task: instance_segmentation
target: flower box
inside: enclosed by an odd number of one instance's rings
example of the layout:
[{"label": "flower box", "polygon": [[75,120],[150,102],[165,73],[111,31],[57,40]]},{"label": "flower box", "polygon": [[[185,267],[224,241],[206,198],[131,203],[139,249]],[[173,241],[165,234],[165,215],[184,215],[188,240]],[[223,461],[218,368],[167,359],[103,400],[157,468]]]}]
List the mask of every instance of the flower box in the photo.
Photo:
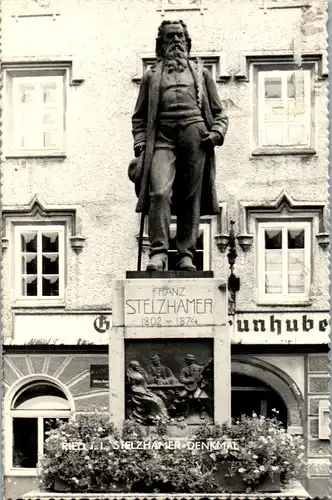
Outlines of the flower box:
[{"label": "flower box", "polygon": [[262,478],[255,485],[244,482],[242,478],[240,473],[235,474],[230,476],[229,472],[232,462],[230,461],[224,461],[217,464],[215,473],[214,474],[216,480],[220,486],[224,488],[226,492],[245,492],[250,486],[254,491],[269,492],[280,492],[281,488],[280,473],[275,473],[262,476]]}]

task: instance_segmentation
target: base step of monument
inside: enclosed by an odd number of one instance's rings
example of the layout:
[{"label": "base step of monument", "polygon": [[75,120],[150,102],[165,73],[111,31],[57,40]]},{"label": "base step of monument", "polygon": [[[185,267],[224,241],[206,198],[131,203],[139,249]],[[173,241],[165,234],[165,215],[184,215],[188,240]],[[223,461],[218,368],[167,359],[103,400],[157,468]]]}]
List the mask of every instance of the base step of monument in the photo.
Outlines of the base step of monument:
[{"label": "base step of monument", "polygon": [[186,278],[184,279],[193,278],[213,278],[214,276],[213,271],[187,271],[183,270],[183,271],[177,270],[179,271],[126,271],[126,279],[147,279],[154,278],[159,279],[163,279]]},{"label": "base step of monument", "polygon": [[202,493],[179,493],[175,494],[155,493],[100,493],[57,493],[41,491],[32,491],[23,495],[23,500],[238,500],[261,500],[265,499],[296,500],[308,500],[312,499],[300,483],[295,483],[288,486],[287,489],[277,493],[231,493],[206,494]]}]

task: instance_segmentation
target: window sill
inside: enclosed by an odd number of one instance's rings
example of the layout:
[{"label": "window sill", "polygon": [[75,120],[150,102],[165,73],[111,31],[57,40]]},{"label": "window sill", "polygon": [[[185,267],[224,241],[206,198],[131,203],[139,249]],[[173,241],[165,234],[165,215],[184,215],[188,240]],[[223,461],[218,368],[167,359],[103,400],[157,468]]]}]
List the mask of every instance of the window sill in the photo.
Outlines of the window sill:
[{"label": "window sill", "polygon": [[270,2],[266,4],[260,6],[260,9],[278,9],[295,8],[299,8],[310,7],[309,2],[300,0],[298,1],[294,0],[290,1],[282,0],[284,1],[276,2]]},{"label": "window sill", "polygon": [[35,468],[23,468],[17,467],[19,468],[12,468],[8,470],[5,472],[5,476],[9,477],[10,476],[29,476],[29,477],[33,476],[37,476],[37,469]]},{"label": "window sill", "polygon": [[279,147],[281,148],[258,148],[253,151],[252,151],[251,155],[255,157],[256,156],[260,156],[283,155],[316,155],[317,153],[315,149],[309,148],[305,148],[305,147],[297,149],[293,148],[291,149],[285,148]]},{"label": "window sill", "polygon": [[14,304],[12,305],[12,309],[22,309],[43,308],[47,309],[56,308],[65,308],[65,304],[64,300],[51,301],[33,300],[35,301],[16,300]]},{"label": "window sill", "polygon": [[197,11],[201,10],[201,7],[197,6],[190,7],[182,6],[177,6],[175,5],[171,7],[164,7],[163,9],[159,8],[158,7],[157,12],[167,11]]},{"label": "window sill", "polygon": [[38,151],[34,151],[32,152],[12,152],[4,155],[6,160],[7,159],[28,158],[53,158],[64,159],[67,157],[66,153],[62,152],[54,152]]},{"label": "window sill", "polygon": [[261,298],[257,300],[257,306],[262,306],[262,307],[266,306],[271,307],[271,306],[282,307],[297,307],[295,306],[302,307],[308,307],[312,305],[312,303],[308,298],[304,299],[300,299],[284,298],[283,299],[277,298],[271,299]]}]

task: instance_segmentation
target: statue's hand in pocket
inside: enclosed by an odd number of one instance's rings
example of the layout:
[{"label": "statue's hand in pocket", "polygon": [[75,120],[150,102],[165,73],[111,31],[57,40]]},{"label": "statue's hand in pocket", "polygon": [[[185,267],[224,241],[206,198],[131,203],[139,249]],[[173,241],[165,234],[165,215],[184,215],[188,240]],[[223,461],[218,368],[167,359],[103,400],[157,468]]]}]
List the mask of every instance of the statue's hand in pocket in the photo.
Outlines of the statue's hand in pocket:
[{"label": "statue's hand in pocket", "polygon": [[220,143],[220,136],[217,132],[211,131],[213,132],[208,132],[204,134],[201,140],[201,143],[203,147],[207,150],[213,150],[213,149],[216,145]]}]

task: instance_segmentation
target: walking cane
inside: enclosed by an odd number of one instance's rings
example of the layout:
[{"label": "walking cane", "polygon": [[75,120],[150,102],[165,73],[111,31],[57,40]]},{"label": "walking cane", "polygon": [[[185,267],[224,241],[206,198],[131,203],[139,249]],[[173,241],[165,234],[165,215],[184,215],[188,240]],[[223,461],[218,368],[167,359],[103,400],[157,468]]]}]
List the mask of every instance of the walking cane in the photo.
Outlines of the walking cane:
[{"label": "walking cane", "polygon": [[143,241],[144,225],[144,221],[145,217],[144,210],[141,214],[140,227],[139,237],[138,256],[137,267],[137,271],[141,271],[141,265],[142,253]]}]

